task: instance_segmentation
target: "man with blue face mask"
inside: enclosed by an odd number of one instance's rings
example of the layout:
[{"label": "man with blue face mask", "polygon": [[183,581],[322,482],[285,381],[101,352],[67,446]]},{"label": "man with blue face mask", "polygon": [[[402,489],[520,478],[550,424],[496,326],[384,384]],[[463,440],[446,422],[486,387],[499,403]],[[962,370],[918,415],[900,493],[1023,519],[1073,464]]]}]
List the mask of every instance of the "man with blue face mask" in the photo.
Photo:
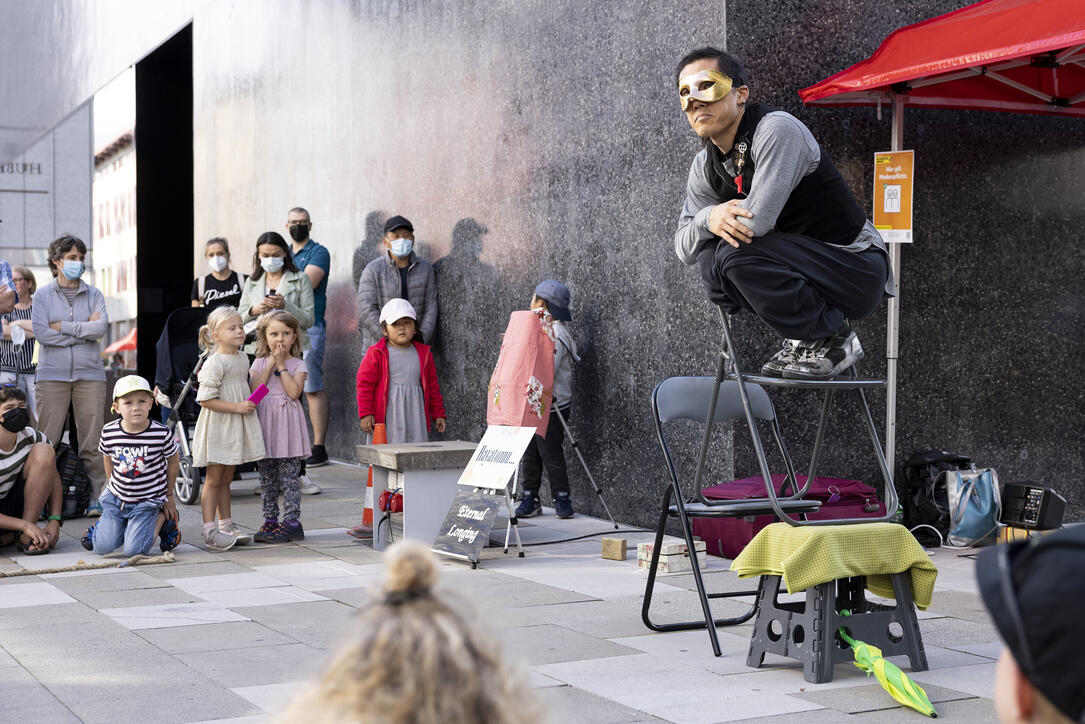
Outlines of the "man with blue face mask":
[{"label": "man with blue face mask", "polygon": [[359,325],[364,350],[381,339],[380,311],[387,302],[394,298],[404,298],[416,309],[419,330],[425,344],[431,344],[437,321],[437,295],[434,269],[430,263],[418,257],[415,251],[414,227],[409,220],[399,215],[391,217],[385,224],[383,242],[386,253],[368,264],[360,277],[357,298]]}]

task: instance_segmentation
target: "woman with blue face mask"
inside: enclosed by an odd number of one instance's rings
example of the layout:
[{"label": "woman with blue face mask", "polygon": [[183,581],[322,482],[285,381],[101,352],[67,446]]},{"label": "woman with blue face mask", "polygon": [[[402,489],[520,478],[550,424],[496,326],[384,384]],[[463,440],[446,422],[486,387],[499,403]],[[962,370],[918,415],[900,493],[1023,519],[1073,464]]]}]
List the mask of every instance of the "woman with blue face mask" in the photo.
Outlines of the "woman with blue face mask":
[{"label": "woman with blue face mask", "polygon": [[[296,318],[301,328],[300,339],[303,352],[309,348],[307,328],[312,326],[315,314],[313,290],[307,275],[297,269],[293,262],[292,253],[286,241],[279,233],[271,231],[261,234],[256,243],[256,251],[253,258],[253,272],[246,282],[239,304],[242,319],[247,325],[268,311],[284,309]],[[247,353],[255,355],[256,341],[244,347]]]},{"label": "woman with blue face mask", "polygon": [[70,405],[74,411],[80,457],[93,484],[93,492],[86,514],[93,517],[101,514],[98,497],[105,482],[104,460],[97,447],[104,422],[106,393],[106,374],[100,355],[100,341],[108,329],[108,319],[104,297],[98,289],[82,280],[85,269],[86,245],[75,236],[66,234],[51,242],[48,251],[48,261],[54,280],[34,293],[31,315],[33,331],[39,345],[39,354],[35,384],[38,418],[37,428],[55,446],[61,441]]}]

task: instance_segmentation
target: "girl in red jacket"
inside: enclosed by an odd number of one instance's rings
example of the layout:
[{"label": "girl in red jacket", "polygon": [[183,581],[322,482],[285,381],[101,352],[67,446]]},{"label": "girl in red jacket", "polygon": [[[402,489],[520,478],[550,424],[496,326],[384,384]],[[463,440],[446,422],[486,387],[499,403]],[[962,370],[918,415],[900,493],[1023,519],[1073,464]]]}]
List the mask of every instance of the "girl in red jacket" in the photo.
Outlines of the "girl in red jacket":
[{"label": "girl in red jacket", "polygon": [[358,369],[356,380],[358,410],[361,430],[371,434],[376,423],[385,423],[388,443],[428,442],[431,423],[442,433],[446,430],[446,416],[430,347],[416,340],[416,311],[405,299],[397,298],[389,301],[381,310],[380,319],[384,337],[368,349]]}]

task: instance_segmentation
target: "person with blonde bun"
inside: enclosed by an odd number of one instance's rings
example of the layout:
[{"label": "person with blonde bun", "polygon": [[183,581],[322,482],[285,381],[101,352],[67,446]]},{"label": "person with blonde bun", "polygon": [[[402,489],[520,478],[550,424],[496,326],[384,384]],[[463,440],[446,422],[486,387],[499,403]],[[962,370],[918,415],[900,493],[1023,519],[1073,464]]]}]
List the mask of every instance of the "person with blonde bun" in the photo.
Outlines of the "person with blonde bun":
[{"label": "person with blonde bun", "polygon": [[377,599],[359,615],[357,639],[335,657],[317,684],[294,699],[279,721],[305,720],[308,724],[351,722],[379,722],[383,724],[528,724],[547,721],[540,698],[521,671],[507,664],[489,628],[465,612],[468,606],[444,592],[434,592],[438,577],[437,564],[428,547],[417,541],[404,541],[391,546],[384,555],[387,578]]}]

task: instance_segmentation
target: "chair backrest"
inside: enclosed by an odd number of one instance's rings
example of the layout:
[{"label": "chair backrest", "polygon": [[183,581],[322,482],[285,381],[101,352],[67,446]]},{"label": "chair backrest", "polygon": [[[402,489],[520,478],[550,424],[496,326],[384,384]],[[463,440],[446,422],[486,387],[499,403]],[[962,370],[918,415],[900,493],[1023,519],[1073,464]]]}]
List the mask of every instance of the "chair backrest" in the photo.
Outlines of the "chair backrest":
[{"label": "chair backrest", "polygon": [[[694,377],[670,377],[657,384],[652,395],[653,410],[659,423],[682,419],[703,422],[707,419],[715,379],[710,376]],[[714,423],[745,417],[737,381],[729,380],[721,383],[715,412]],[[773,420],[775,416],[774,409],[766,392],[761,386],[747,381],[745,386],[754,416],[762,420]]]}]

